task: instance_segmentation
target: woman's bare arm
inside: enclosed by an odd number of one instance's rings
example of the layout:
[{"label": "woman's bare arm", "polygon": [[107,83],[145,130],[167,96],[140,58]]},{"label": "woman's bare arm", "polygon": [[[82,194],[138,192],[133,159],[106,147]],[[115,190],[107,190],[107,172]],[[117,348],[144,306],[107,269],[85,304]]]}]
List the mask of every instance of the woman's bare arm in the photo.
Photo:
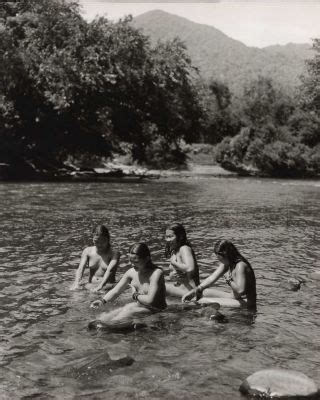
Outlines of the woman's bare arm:
[{"label": "woman's bare arm", "polygon": [[79,285],[83,276],[84,271],[88,261],[88,248],[87,248],[83,250],[78,268],[76,272],[75,280],[74,283],[70,289],[73,290],[79,288]]},{"label": "woman's bare arm", "polygon": [[223,276],[228,269],[224,264],[220,264],[217,269],[198,286],[201,290],[203,290],[209,287],[215,283],[221,276]]},{"label": "woman's bare arm", "polygon": [[202,291],[212,285],[222,276],[223,276],[228,269],[229,268],[223,265],[225,264],[220,264],[217,269],[198,286],[187,293],[182,297],[182,301],[190,301],[194,296],[195,298],[199,292],[199,296],[201,296]]},{"label": "woman's bare arm", "polygon": [[235,280],[231,280],[230,279],[229,284],[234,293],[235,298],[243,296],[246,292],[247,277],[246,276],[246,264],[243,262],[239,262],[236,267],[236,278]]},{"label": "woman's bare arm", "polygon": [[103,288],[103,287],[107,282],[113,270],[117,268],[119,264],[120,254],[118,251],[116,251],[113,256],[111,260],[101,281],[95,290],[97,290],[97,291]]},{"label": "woman's bare arm", "polygon": [[191,273],[194,271],[195,267],[195,261],[194,256],[190,247],[188,246],[182,246],[180,249],[180,254],[182,261],[183,262],[178,262],[173,256],[171,259],[171,263],[173,266],[178,272],[187,273]]},{"label": "woman's bare arm", "polygon": [[109,291],[108,291],[106,295],[102,298],[104,302],[107,302],[115,299],[127,288],[130,283],[132,279],[131,273],[131,269],[125,273],[115,287]]}]

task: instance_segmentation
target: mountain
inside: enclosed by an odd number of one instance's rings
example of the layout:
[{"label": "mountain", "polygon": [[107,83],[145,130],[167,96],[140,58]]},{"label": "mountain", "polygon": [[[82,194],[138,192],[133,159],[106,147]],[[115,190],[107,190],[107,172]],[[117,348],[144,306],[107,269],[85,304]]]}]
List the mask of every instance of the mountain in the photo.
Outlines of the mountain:
[{"label": "mountain", "polygon": [[290,44],[283,46],[278,45],[261,48],[249,47],[239,41],[232,39],[219,30],[213,27],[192,22],[184,18],[158,10],[154,10],[135,17],[132,22],[133,26],[142,30],[150,39],[153,45],[159,40],[168,40],[178,37],[184,42],[194,65],[199,68],[200,74],[206,79],[211,78],[218,79],[226,83],[235,94],[240,94],[245,83],[250,81],[260,75],[270,77],[288,93],[293,93],[295,87],[300,83],[299,76],[305,71],[305,58],[312,58],[311,46],[307,44]]}]

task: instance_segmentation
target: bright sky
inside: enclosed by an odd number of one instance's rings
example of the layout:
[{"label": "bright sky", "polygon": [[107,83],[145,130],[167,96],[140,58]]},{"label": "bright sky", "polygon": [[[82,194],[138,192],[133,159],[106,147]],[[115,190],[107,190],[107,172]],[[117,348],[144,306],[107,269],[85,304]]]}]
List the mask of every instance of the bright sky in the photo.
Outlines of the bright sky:
[{"label": "bright sky", "polygon": [[103,0],[78,0],[83,7],[83,16],[89,21],[97,15],[105,15],[112,20],[116,20],[128,14],[135,16],[151,10],[158,9],[184,17],[195,22],[213,26],[233,38],[239,40],[249,46],[263,47],[274,44],[299,43],[310,43],[312,38],[316,37],[320,38],[320,0],[253,0],[249,1],[241,0],[226,0],[210,2],[181,2],[173,3],[168,0],[161,3],[156,3],[151,0],[147,3],[139,2],[131,2],[125,3],[120,0],[111,2]]}]

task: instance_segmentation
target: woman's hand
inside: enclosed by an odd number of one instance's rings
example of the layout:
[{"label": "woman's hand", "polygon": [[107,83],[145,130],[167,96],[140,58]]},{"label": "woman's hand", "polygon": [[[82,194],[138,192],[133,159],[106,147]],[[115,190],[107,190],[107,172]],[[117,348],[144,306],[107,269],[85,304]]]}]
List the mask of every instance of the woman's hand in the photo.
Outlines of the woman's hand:
[{"label": "woman's hand", "polygon": [[193,289],[187,293],[182,297],[182,302],[186,302],[190,301],[195,297],[197,292],[196,288]]},{"label": "woman's hand", "polygon": [[233,280],[231,275],[228,276],[224,275],[225,281],[231,288],[231,283]]},{"label": "woman's hand", "polygon": [[174,271],[170,271],[169,276],[168,274],[169,279],[174,279],[176,276],[176,272]]},{"label": "woman's hand", "polygon": [[177,276],[177,272],[178,272],[176,268],[174,268],[174,267],[170,262],[169,269],[169,279],[175,279]]},{"label": "woman's hand", "polygon": [[132,292],[133,293],[138,292],[138,291],[135,286],[131,283],[129,283],[130,288],[131,286]]},{"label": "woman's hand", "polygon": [[137,298],[141,293],[139,293],[137,289],[131,284],[129,284],[133,290],[132,297],[134,301],[138,301]]},{"label": "woman's hand", "polygon": [[170,266],[173,272],[173,275],[175,275],[179,277],[180,278],[182,278],[186,276],[186,272],[182,271],[179,267],[179,265],[177,257],[175,254],[173,254],[170,259]]},{"label": "woman's hand", "polygon": [[135,291],[132,296],[132,298],[134,301],[138,301],[138,296],[141,294],[137,291]]},{"label": "woman's hand", "polygon": [[172,254],[171,258],[170,256],[170,264],[174,267],[172,268],[176,268],[178,263],[178,260],[176,255],[175,254]]},{"label": "woman's hand", "polygon": [[98,300],[93,301],[90,306],[92,308],[97,308],[101,307],[104,303],[103,300],[98,299]]}]

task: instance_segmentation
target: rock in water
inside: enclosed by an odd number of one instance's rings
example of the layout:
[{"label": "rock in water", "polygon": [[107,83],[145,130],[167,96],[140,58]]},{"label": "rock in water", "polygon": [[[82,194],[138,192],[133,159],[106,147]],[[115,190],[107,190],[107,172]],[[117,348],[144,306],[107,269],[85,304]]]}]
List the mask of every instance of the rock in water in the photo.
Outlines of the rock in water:
[{"label": "rock in water", "polygon": [[300,290],[301,286],[301,282],[297,280],[291,279],[288,281],[289,289],[289,290],[293,291],[297,291]]},{"label": "rock in water", "polygon": [[98,379],[100,375],[109,374],[115,370],[129,366],[134,363],[134,359],[129,356],[127,356],[117,359],[111,359],[107,353],[106,353],[92,359],[82,360],[74,362],[74,365],[68,367],[64,367],[62,371],[58,371],[59,375],[67,376],[71,378],[80,379],[85,382],[87,382]]},{"label": "rock in water", "polygon": [[314,381],[309,378],[304,374],[296,371],[283,369],[265,369],[257,372],[249,376],[241,385],[239,389],[241,393],[251,396],[268,399],[274,398],[281,399],[319,399],[320,392]]},{"label": "rock in water", "polygon": [[147,325],[141,322],[136,322],[132,320],[118,321],[114,321],[105,322],[98,320],[94,320],[88,323],[88,330],[97,330],[106,331],[114,333],[126,333],[130,332],[147,327]]},{"label": "rock in water", "polygon": [[320,281],[320,270],[316,270],[318,271],[313,272],[310,276],[313,280],[315,280]]},{"label": "rock in water", "polygon": [[288,290],[293,291],[297,291],[301,289],[301,285],[306,282],[305,281],[301,279],[293,278],[291,278],[281,284],[282,287]]}]

